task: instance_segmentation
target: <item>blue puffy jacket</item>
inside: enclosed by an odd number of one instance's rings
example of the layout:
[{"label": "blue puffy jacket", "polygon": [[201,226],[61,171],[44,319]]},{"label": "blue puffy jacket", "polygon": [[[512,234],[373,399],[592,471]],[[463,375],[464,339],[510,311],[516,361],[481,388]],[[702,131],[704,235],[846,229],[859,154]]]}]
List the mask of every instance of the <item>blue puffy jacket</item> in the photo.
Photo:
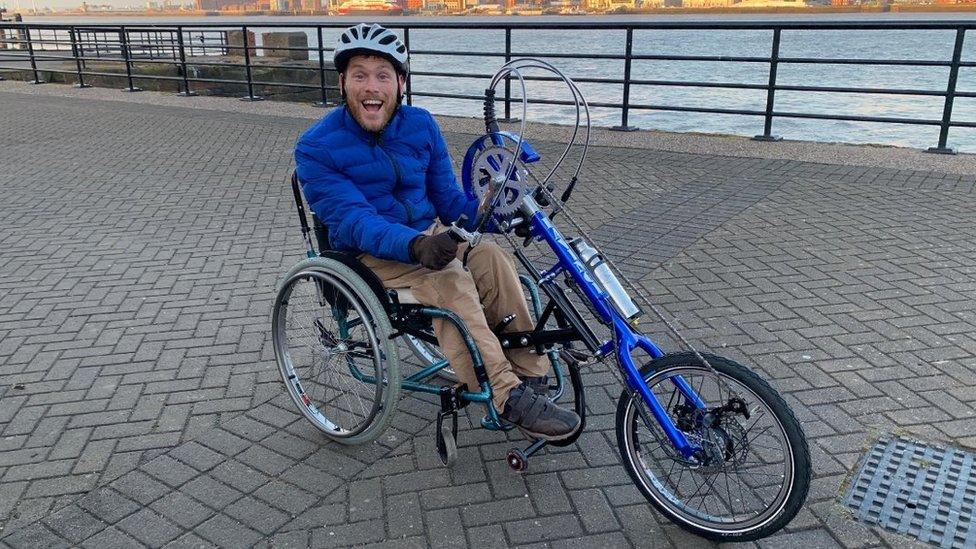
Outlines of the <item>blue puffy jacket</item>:
[{"label": "blue puffy jacket", "polygon": [[344,107],[335,109],[305,132],[296,145],[295,156],[298,176],[303,186],[303,192],[311,208],[328,229],[332,248],[344,251],[362,251],[376,257],[410,263],[409,242],[439,218],[443,224],[452,223],[463,214],[474,221],[478,202],[467,197],[457,183],[446,144],[432,115],[424,109],[401,105],[380,135],[364,131]]}]

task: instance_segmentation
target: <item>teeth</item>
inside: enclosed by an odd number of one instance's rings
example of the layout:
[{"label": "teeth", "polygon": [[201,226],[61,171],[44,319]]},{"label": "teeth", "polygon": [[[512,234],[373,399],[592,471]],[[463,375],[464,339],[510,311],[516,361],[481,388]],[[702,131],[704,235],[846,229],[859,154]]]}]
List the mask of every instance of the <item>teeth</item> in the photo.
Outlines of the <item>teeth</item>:
[{"label": "teeth", "polygon": [[365,105],[381,105],[382,103],[381,101],[375,100],[366,100],[362,103]]}]

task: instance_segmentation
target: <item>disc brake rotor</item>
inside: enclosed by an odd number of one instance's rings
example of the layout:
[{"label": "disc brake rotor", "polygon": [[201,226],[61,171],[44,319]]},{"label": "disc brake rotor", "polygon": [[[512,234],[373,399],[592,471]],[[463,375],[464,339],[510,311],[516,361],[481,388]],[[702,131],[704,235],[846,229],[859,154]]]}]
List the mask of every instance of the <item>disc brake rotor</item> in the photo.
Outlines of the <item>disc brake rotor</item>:
[{"label": "disc brake rotor", "polygon": [[[494,212],[496,216],[503,218],[510,216],[516,212],[524,197],[529,191],[527,183],[528,173],[521,161],[517,162],[513,172],[512,166],[515,156],[513,152],[503,147],[489,147],[477,154],[473,163],[473,185],[475,193],[479,200],[484,200],[487,195],[491,185],[499,185],[504,181],[504,186],[501,190],[501,195],[497,200]],[[506,179],[511,170],[511,176]]]}]

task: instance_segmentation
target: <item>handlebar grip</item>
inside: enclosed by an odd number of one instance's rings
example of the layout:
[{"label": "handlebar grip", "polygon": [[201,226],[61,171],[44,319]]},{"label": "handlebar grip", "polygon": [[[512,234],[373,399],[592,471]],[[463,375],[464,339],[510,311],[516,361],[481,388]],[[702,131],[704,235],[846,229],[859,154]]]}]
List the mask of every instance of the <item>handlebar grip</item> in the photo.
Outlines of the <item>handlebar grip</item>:
[{"label": "handlebar grip", "polygon": [[490,134],[499,132],[499,128],[495,117],[494,106],[495,90],[491,88],[485,89],[484,110],[484,117],[486,132]]}]

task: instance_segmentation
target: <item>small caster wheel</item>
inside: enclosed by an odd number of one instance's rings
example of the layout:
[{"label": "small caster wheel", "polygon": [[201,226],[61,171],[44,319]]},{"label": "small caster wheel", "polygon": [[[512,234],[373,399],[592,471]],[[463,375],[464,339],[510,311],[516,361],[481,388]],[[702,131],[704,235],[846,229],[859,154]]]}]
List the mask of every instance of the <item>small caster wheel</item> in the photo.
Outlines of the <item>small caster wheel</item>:
[{"label": "small caster wheel", "polygon": [[446,423],[441,423],[440,429],[437,435],[437,447],[438,455],[442,463],[446,466],[451,466],[456,462],[457,456],[457,451],[456,436],[454,431],[451,426]]},{"label": "small caster wheel", "polygon": [[525,472],[528,468],[528,458],[522,450],[513,447],[507,454],[506,458],[508,466],[513,470],[519,472]]}]

